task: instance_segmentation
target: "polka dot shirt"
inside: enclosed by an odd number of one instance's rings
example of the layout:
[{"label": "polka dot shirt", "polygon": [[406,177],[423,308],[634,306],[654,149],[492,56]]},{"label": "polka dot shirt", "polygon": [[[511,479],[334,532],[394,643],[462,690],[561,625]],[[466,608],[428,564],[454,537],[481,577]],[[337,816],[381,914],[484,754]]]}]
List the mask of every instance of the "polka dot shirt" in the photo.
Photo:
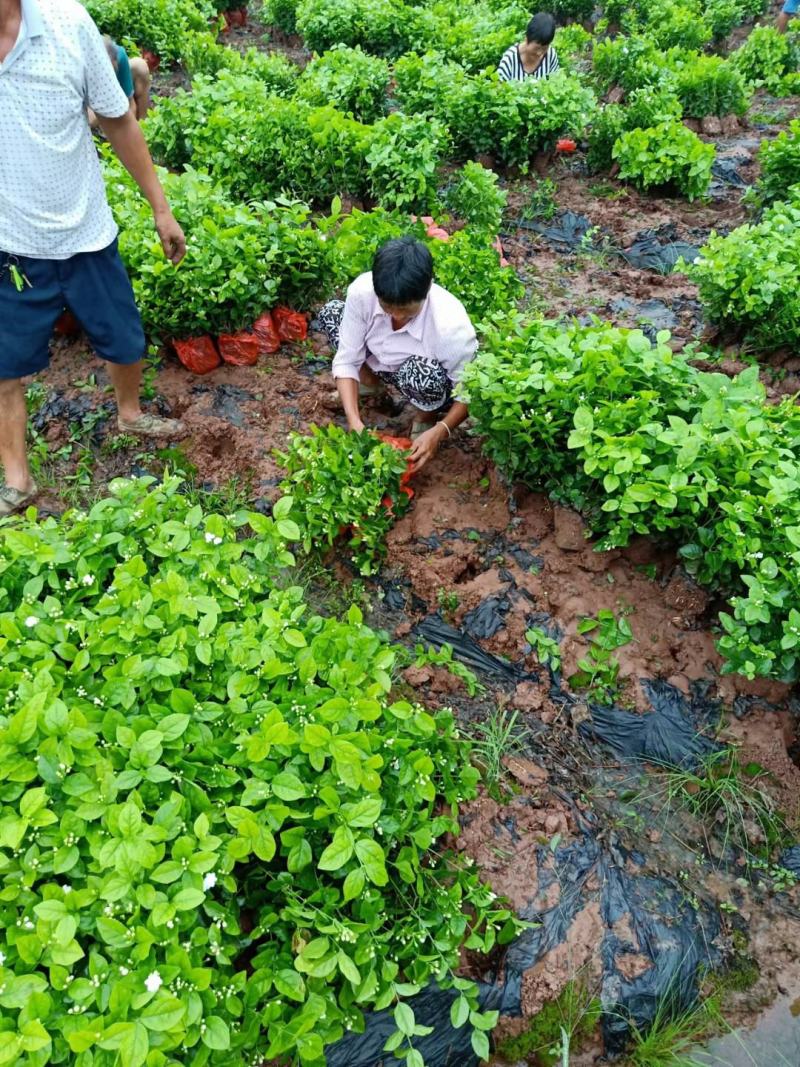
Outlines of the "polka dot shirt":
[{"label": "polka dot shirt", "polygon": [[105,249],[118,233],[107,202],[98,156],[85,112],[89,106],[101,117],[117,118],[126,114],[130,103],[120,87],[101,36],[86,10],[75,0],[22,0],[22,23],[17,42],[0,67],[0,251],[35,258],[64,260],[79,253]]}]

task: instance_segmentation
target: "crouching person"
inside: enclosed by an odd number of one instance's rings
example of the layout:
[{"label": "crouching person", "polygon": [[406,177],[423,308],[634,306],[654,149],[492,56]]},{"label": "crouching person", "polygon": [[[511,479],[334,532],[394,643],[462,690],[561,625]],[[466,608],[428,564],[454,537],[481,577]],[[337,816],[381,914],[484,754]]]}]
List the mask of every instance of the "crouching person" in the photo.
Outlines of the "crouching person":
[{"label": "crouching person", "polygon": [[440,446],[468,416],[467,405],[451,399],[464,367],[477,352],[477,336],[463,304],[453,295],[433,282],[433,262],[429,249],[415,238],[405,237],[387,242],[376,252],[372,271],[360,275],[349,287],[345,301],[332,301],[321,310],[319,318],[336,352],[331,368],[351,431],[364,430],[359,401],[361,397],[372,396],[392,385],[412,406],[414,413],[410,434],[414,443],[411,458],[419,470],[435,456]]}]

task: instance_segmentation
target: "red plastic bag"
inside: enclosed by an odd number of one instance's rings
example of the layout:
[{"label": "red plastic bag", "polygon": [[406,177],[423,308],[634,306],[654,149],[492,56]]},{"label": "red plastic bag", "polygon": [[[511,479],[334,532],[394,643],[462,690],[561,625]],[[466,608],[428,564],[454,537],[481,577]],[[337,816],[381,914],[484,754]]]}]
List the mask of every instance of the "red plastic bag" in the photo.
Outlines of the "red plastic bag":
[{"label": "red plastic bag", "polygon": [[224,11],[223,15],[225,22],[225,30],[227,31],[234,27],[242,27],[246,26],[247,12],[245,7],[240,9]]},{"label": "red plastic bag", "polygon": [[153,73],[159,70],[161,64],[161,60],[159,56],[147,49],[141,49],[141,56],[146,62],[150,71]]},{"label": "red plastic bag", "polygon": [[260,349],[260,340],[256,334],[243,332],[233,335],[225,334],[218,336],[218,343],[221,356],[226,363],[236,366],[251,366],[257,362]]},{"label": "red plastic bag", "polygon": [[259,341],[259,354],[273,354],[279,350],[282,342],[272,314],[266,311],[256,321],[253,326],[252,331]]},{"label": "red plastic bag", "polygon": [[285,307],[277,307],[272,314],[280,339],[287,341],[298,341],[307,339],[308,325],[306,316],[301,313],[293,311]]},{"label": "red plastic bag", "polygon": [[196,374],[206,374],[218,367],[222,361],[211,337],[206,335],[201,337],[172,342],[181,363],[190,371]]},{"label": "red plastic bag", "polygon": [[557,151],[567,153],[571,153],[576,151],[576,143],[574,140],[567,138],[562,138],[557,141],[556,148]]},{"label": "red plastic bag", "polygon": [[[398,450],[405,451],[409,451],[412,447],[412,442],[409,438],[401,437],[397,437],[383,433],[378,433],[377,436],[385,443]],[[410,488],[408,484],[415,472],[413,464],[409,459],[406,471],[401,475],[400,482],[400,490],[411,499],[414,495],[414,490]],[[384,507],[386,503],[384,499]]]},{"label": "red plastic bag", "polygon": [[67,309],[61,315],[56,322],[54,328],[54,333],[59,336],[70,337],[79,334],[81,330],[80,324],[71,311]]}]

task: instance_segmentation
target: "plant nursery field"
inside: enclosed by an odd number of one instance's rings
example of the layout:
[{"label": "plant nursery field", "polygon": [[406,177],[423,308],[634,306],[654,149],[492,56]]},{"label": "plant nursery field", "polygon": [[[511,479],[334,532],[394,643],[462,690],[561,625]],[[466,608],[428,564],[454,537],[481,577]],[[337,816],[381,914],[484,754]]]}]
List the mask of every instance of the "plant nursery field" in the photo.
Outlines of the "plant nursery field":
[{"label": "plant nursery field", "polygon": [[[142,126],[189,249],[178,268],[164,259],[148,206],[109,149],[98,141],[110,203],[148,338],[147,407],[185,422],[184,439],[152,445],[120,432],[105,367],[69,320],[53,340],[51,369],[27,384],[30,456],[41,493],[36,506],[0,525],[0,1065],[295,1067],[591,1067],[797,1067],[800,1062],[800,190],[800,21],[781,34],[763,0],[553,0],[560,71],[546,79],[501,83],[495,66],[535,13],[517,0],[268,0],[229,10],[225,0],[85,0],[97,25],[153,70],[153,106]],[[471,416],[421,472],[409,471],[405,451],[412,411],[392,392],[362,404],[369,433],[349,434],[331,374],[332,352],[317,313],[365,270],[384,241],[411,233],[430,247],[436,280],[465,304],[480,344],[457,389]]]}]

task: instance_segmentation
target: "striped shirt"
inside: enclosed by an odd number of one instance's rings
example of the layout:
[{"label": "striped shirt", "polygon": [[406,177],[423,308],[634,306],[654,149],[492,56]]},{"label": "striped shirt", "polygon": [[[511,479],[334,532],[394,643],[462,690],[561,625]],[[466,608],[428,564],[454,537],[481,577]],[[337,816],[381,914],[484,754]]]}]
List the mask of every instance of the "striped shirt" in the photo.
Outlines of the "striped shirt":
[{"label": "striped shirt", "polygon": [[538,80],[546,78],[559,70],[559,62],[557,53],[554,47],[549,47],[538,67],[533,71],[529,72],[525,70],[519,51],[519,45],[513,45],[507,49],[502,58],[498,67],[498,73],[501,80],[506,81],[524,81],[528,79]]},{"label": "striped shirt", "polygon": [[434,283],[419,313],[400,329],[394,331],[390,315],[383,311],[374,290],[371,271],[358,276],[348,289],[340,331],[338,348],[332,364],[332,377],[358,380],[360,368],[366,363],[373,372],[396,372],[411,355],[420,356],[431,362],[439,363],[454,384],[458,382],[464,365],[472,359],[477,349],[476,334],[465,308],[455,296]]}]

